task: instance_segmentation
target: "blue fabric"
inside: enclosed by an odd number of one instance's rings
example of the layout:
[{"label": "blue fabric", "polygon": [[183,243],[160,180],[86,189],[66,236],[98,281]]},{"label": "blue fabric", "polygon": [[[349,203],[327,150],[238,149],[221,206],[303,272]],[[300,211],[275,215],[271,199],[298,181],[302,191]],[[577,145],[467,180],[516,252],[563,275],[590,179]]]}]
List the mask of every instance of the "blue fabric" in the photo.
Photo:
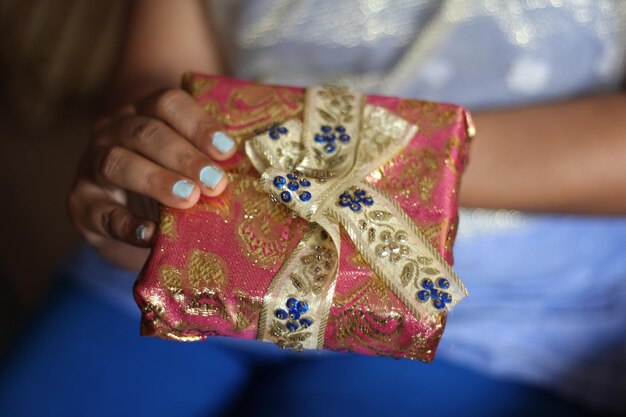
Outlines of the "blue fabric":
[{"label": "blue fabric", "polygon": [[104,301],[76,288],[65,288],[55,294],[51,303],[47,304],[3,367],[0,389],[0,416],[62,416],[175,416],[218,415],[220,407],[232,400],[236,392],[242,388],[250,373],[247,363],[231,352],[217,348],[214,344],[185,344],[138,337],[138,322]]},{"label": "blue fabric", "polygon": [[[616,218],[514,214],[514,218],[507,219],[503,213],[493,215],[485,213],[477,220],[477,214],[464,212],[461,219],[459,236],[455,249],[455,267],[471,294],[450,313],[445,334],[440,344],[439,357],[471,367],[481,372],[540,385],[597,408],[621,414],[626,412],[626,259],[623,255],[626,244],[626,218]],[[499,226],[495,226],[495,216],[499,216]]]},{"label": "blue fabric", "polygon": [[[120,309],[110,298],[71,281],[66,281],[42,308],[33,323],[15,344],[0,373],[0,415],[16,417],[131,416],[268,416],[295,413],[299,416],[380,416],[394,414],[436,416],[467,415],[485,416],[520,415],[583,416],[571,406],[535,389],[520,384],[496,380],[441,361],[432,364],[344,354],[315,352],[301,354],[280,350],[271,344],[214,337],[203,343],[179,343],[138,336],[138,311]],[[133,275],[117,271],[119,282]],[[129,299],[132,280],[127,280]]]}]

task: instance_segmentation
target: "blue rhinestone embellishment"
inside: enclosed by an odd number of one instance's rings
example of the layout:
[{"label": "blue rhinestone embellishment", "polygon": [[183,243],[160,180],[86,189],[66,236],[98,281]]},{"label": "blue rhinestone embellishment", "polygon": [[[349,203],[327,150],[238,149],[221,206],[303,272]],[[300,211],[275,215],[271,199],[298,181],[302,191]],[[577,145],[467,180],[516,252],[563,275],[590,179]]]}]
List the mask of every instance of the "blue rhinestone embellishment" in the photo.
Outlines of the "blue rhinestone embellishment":
[{"label": "blue rhinestone embellishment", "polygon": [[426,301],[429,299],[430,295],[430,294],[428,291],[424,290],[417,292],[417,297],[422,301]]},{"label": "blue rhinestone embellishment", "polygon": [[324,151],[327,153],[334,153],[338,147],[334,144],[337,139],[343,143],[348,143],[351,139],[350,135],[346,134],[346,130],[344,126],[340,125],[336,125],[334,128],[329,125],[325,125],[321,127],[321,132],[316,134],[314,137],[314,141],[321,144],[325,144],[324,147]]},{"label": "blue rhinestone embellishment", "polygon": [[[284,177],[280,175],[274,177],[273,184],[276,188],[282,189],[286,186],[287,190],[282,191],[280,195],[281,200],[285,203],[289,203],[292,199],[292,191],[295,195],[300,188],[307,188],[311,186],[311,182],[307,179],[303,177],[299,177],[300,174],[296,173],[289,173]],[[312,194],[308,191],[304,190],[297,193],[298,198],[303,202],[307,202],[312,198]]]},{"label": "blue rhinestone embellishment", "polygon": [[306,329],[306,328],[310,327],[313,323],[314,322],[310,319],[308,318],[304,318],[299,321],[301,326]]},{"label": "blue rhinestone embellishment", "polygon": [[303,314],[307,312],[309,308],[309,306],[307,302],[306,301],[302,301],[297,303],[297,308],[299,312]]},{"label": "blue rhinestone embellishment", "polygon": [[421,284],[423,288],[427,289],[429,290],[434,289],[434,283],[429,279],[424,279]]},{"label": "blue rhinestone embellishment", "polygon": [[265,129],[257,130],[256,133],[259,134],[267,133],[270,139],[274,140],[278,140],[282,136],[286,135],[288,132],[288,130],[285,126],[275,124]]},{"label": "blue rhinestone embellishment", "polygon": [[276,317],[282,320],[284,320],[288,318],[288,314],[285,310],[281,309],[277,309],[275,313]]},{"label": "blue rhinestone embellishment", "polygon": [[286,309],[280,308],[275,310],[275,317],[282,321],[286,320],[285,326],[289,332],[296,332],[300,327],[304,329],[310,327],[313,323],[312,319],[304,316],[310,307],[306,301],[300,301],[294,297],[290,297],[285,304]]},{"label": "blue rhinestone embellishment", "polygon": [[416,296],[419,301],[426,302],[430,300],[435,308],[439,310],[443,310],[447,304],[452,303],[452,295],[443,290],[450,288],[450,284],[448,280],[444,278],[440,278],[434,283],[431,279],[425,278],[420,283],[422,289],[416,293]]},{"label": "blue rhinestone embellishment", "polygon": [[353,189],[344,191],[339,197],[337,203],[341,207],[349,207],[353,212],[358,212],[362,209],[362,205],[369,206],[373,205],[374,201],[372,197],[368,195],[366,191],[358,188],[353,188]]},{"label": "blue rhinestone embellishment", "polygon": [[286,181],[286,179],[282,176],[276,176],[273,181],[274,185],[279,188],[280,188],[285,185]]}]

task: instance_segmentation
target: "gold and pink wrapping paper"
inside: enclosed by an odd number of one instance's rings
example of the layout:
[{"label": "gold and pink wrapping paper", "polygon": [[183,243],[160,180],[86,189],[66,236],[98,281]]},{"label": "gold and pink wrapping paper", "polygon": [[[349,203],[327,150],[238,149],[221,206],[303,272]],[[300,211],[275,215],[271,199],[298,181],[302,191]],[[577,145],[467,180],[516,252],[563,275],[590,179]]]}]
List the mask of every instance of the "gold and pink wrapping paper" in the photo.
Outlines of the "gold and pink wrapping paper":
[{"label": "gold and pink wrapping paper", "polygon": [[[274,307],[285,304],[283,298],[267,309],[274,279],[310,229],[310,222],[294,215],[285,205],[271,200],[261,178],[244,152],[245,142],[266,133],[269,126],[281,126],[291,120],[302,121],[305,114],[306,90],[299,88],[266,85],[228,78],[187,73],[183,85],[212,117],[218,126],[236,140],[240,152],[225,164],[230,183],[222,196],[211,198],[203,197],[197,205],[187,211],[163,207],[156,243],[151,255],[135,285],[135,298],[142,312],[141,334],[183,341],[198,341],[214,334],[249,339],[271,340],[283,347],[299,348],[303,340],[286,331],[284,327],[272,328],[271,321],[280,322],[274,316]],[[380,109],[415,128],[402,150],[366,176],[366,183],[393,199],[440,259],[452,265],[452,251],[458,220],[458,188],[467,157],[469,143],[475,132],[470,116],[463,108],[454,105],[371,95],[363,97],[362,106]],[[340,228],[340,255],[336,266],[336,281],[326,314],[315,319],[317,324],[323,323],[316,348],[431,361],[445,326],[447,310],[423,310],[416,298],[417,307],[411,308],[365,260],[344,228]],[[401,287],[417,295],[425,278],[435,282],[445,275],[445,268],[436,268],[427,257],[415,257],[415,268],[407,280],[403,269]],[[290,296],[303,300],[312,294],[314,282],[295,280],[292,287],[303,291],[304,297],[296,291]],[[372,235],[372,244],[382,244]],[[317,247],[320,254],[330,249]]]}]

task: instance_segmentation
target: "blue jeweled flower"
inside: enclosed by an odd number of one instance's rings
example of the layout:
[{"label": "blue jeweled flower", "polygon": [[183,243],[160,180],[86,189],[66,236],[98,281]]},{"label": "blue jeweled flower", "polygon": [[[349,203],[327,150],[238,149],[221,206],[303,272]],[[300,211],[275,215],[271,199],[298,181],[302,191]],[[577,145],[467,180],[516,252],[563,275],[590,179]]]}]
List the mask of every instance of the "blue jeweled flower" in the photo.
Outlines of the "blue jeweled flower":
[{"label": "blue jeweled flower", "polygon": [[280,320],[285,321],[285,326],[289,332],[297,331],[300,327],[305,328],[310,327],[313,323],[312,319],[304,316],[310,307],[306,301],[300,301],[294,297],[290,297],[285,304],[286,309],[280,308],[275,310],[275,317]]},{"label": "blue jeweled flower", "polygon": [[422,280],[420,284],[423,289],[416,293],[416,298],[420,301],[425,302],[430,300],[435,308],[439,310],[443,310],[447,304],[451,303],[453,299],[451,294],[442,290],[448,289],[450,285],[449,281],[442,277],[433,282],[431,279],[426,278]]},{"label": "blue jeweled flower", "polygon": [[350,135],[346,134],[346,128],[342,125],[337,125],[333,127],[329,125],[323,125],[321,128],[321,132],[316,134],[314,137],[314,141],[321,144],[324,144],[324,151],[327,153],[334,153],[338,147],[335,143],[337,139],[343,143],[348,143],[351,139]]},{"label": "blue jeweled flower", "polygon": [[353,189],[347,190],[340,194],[337,203],[341,207],[349,207],[353,212],[358,212],[362,209],[362,205],[370,206],[374,204],[374,201],[372,197],[368,195],[366,191],[358,188],[351,188]]},{"label": "blue jeweled flower", "polygon": [[274,140],[278,140],[282,136],[286,135],[288,133],[288,129],[281,125],[275,124],[265,129],[257,130],[256,133],[259,134],[267,133],[270,139]]},{"label": "blue jeweled flower", "polygon": [[[285,190],[280,193],[281,200],[285,203],[289,203],[292,199],[292,192],[295,193],[301,188],[307,188],[311,186],[311,182],[307,179],[303,177],[299,177],[298,173],[293,172],[286,175],[286,178],[280,175],[273,177],[273,184],[276,188]],[[312,194],[308,191],[300,191],[297,195],[301,202],[307,202],[312,198]],[[287,189],[284,189],[285,185]]]}]

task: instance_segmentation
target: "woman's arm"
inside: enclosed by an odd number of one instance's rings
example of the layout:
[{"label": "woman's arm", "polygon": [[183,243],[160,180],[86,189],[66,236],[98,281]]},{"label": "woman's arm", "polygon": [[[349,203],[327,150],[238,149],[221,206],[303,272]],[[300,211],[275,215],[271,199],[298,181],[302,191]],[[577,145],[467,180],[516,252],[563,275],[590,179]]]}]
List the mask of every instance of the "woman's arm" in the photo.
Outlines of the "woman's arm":
[{"label": "woman's arm", "polygon": [[572,101],[517,109],[479,113],[474,114],[478,134],[472,146],[469,165],[461,185],[460,201],[463,206],[588,214],[626,214],[626,94],[625,93],[584,98]]},{"label": "woman's arm", "polygon": [[158,89],[178,87],[183,72],[197,70],[205,73],[222,74],[224,69],[216,39],[210,24],[204,2],[197,0],[135,0],[131,8],[127,24],[126,34],[110,91],[108,107],[112,108],[132,102]]}]

